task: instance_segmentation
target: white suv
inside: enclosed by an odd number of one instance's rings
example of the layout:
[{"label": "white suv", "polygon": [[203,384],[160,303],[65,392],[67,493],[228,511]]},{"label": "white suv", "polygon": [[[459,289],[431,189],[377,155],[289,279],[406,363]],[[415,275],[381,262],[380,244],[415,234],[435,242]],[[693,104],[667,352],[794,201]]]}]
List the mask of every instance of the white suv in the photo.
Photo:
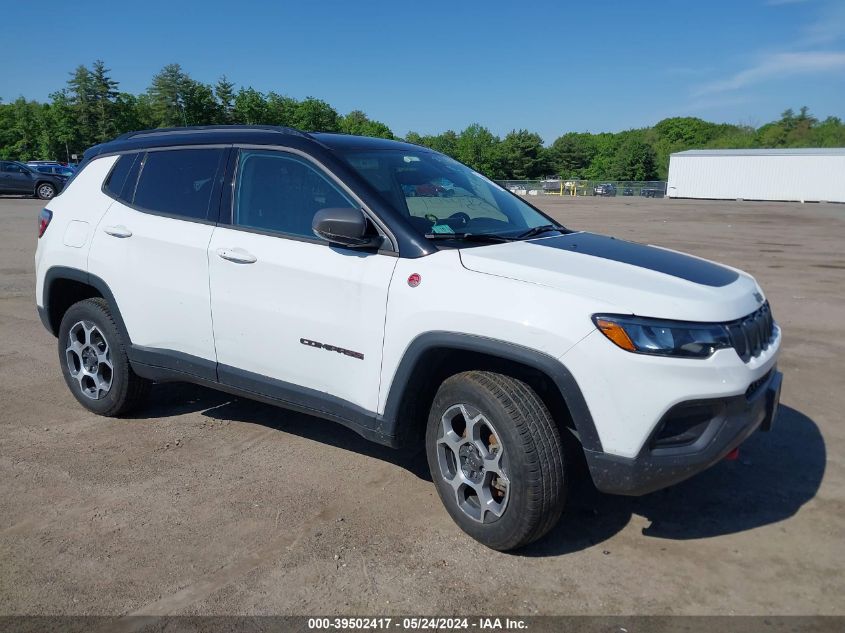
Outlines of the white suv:
[{"label": "white suv", "polygon": [[104,416],[126,415],[148,393],[151,382],[188,381],[331,419],[382,445],[425,445],[432,477],[446,509],[464,531],[494,549],[512,549],[542,537],[559,519],[568,483],[564,444],[571,442],[583,452],[595,485],[606,492],[639,495],[678,482],[721,460],[757,428],[769,429],[778,403],[781,378],[775,367],[782,337],[760,288],[748,274],[677,252],[564,228],[523,200],[456,161],[425,148],[401,142],[269,127],[206,127],[135,132],[91,149],[69,186],[41,212],[36,260],[38,309],[44,324],[58,339],[59,360],[68,386],[82,406]]}]

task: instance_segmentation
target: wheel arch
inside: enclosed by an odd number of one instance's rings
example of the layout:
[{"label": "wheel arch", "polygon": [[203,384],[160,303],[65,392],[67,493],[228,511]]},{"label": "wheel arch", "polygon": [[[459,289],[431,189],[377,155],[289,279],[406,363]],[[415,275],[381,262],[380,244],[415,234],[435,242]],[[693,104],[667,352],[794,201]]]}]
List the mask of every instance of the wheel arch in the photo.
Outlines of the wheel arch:
[{"label": "wheel arch", "polygon": [[107,301],[114,320],[127,345],[131,342],[118,306],[113,294],[107,284],[99,277],[79,269],[61,266],[54,266],[49,269],[45,275],[43,295],[43,308],[39,308],[42,321],[46,328],[57,337],[63,315],[74,303],[88,298],[99,297]]},{"label": "wheel arch", "polygon": [[414,339],[407,348],[398,366],[389,389],[382,419],[385,433],[394,436],[398,445],[407,444],[421,438],[420,433],[424,431],[428,410],[439,385],[449,376],[471,369],[483,369],[505,374],[523,380],[535,390],[550,410],[563,435],[567,427],[574,431],[585,449],[602,451],[601,444],[589,410],[575,378],[565,365],[555,358],[542,352],[505,341],[474,335],[442,331],[424,333]]}]

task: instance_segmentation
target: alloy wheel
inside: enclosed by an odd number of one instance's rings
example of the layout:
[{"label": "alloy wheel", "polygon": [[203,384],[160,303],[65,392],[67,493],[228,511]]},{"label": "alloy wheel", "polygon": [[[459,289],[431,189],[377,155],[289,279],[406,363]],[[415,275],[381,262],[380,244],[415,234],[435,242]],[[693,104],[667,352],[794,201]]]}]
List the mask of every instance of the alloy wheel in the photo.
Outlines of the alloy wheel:
[{"label": "alloy wheel", "polygon": [[447,409],[442,416],[437,439],[437,460],[441,476],[450,485],[458,506],[470,518],[480,523],[491,523],[503,515],[509,499],[510,481],[507,475],[507,459],[499,435],[492,424],[484,414],[467,404],[456,404]]},{"label": "alloy wheel", "polygon": [[95,324],[89,321],[79,321],[70,328],[65,352],[68,371],[79,384],[81,392],[90,399],[97,400],[106,396],[111,389],[113,376],[113,368],[109,344],[102,332]]}]

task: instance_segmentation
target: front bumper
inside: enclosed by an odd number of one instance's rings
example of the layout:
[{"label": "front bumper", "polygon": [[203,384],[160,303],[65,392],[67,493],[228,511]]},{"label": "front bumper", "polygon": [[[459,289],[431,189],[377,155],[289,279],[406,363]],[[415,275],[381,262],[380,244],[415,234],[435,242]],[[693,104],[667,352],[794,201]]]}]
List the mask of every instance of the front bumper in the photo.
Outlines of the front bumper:
[{"label": "front bumper", "polygon": [[[599,490],[612,494],[641,495],[678,483],[708,468],[722,459],[757,429],[769,430],[778,407],[783,374],[773,369],[745,394],[730,397],[683,403],[669,410],[636,457],[628,458],[588,449],[584,451],[594,483]],[[661,445],[659,439],[666,422],[680,408],[692,405],[699,409],[709,407],[714,415],[700,423],[694,439],[681,445]]]}]

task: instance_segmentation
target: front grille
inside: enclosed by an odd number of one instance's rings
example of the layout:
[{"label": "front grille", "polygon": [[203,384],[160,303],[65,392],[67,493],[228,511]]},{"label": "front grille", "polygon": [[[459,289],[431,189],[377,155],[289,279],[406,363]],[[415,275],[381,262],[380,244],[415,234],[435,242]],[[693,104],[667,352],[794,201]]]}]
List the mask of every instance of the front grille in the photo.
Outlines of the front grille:
[{"label": "front grille", "polygon": [[751,358],[759,356],[770,344],[774,334],[774,322],[769,304],[767,301],[761,308],[744,318],[727,324],[731,343],[737,353],[744,362],[748,362]]}]

